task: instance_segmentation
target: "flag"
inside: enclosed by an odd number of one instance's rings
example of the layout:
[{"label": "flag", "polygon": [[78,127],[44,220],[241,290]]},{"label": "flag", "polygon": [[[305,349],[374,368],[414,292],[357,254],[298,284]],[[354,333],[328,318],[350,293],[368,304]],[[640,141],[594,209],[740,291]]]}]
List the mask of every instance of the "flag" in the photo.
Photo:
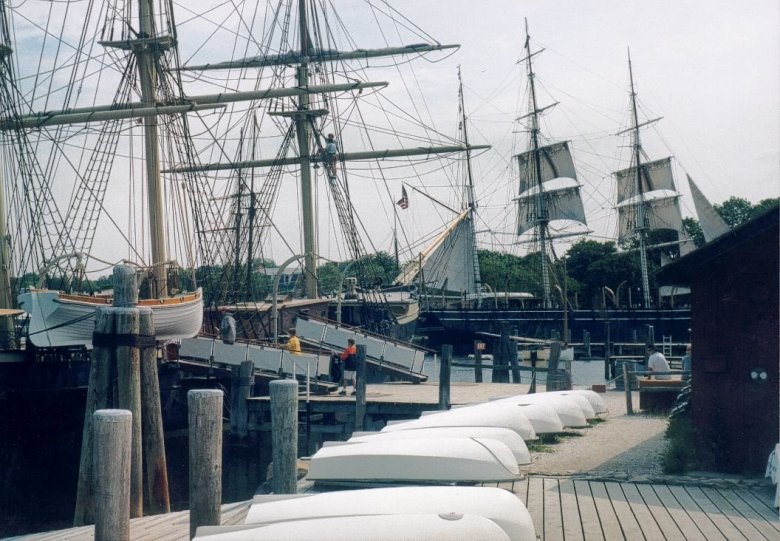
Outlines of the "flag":
[{"label": "flag", "polygon": [[407,193],[404,186],[402,186],[402,194],[401,199],[398,200],[397,203],[402,209],[407,209],[409,205],[409,201],[408,198]]}]

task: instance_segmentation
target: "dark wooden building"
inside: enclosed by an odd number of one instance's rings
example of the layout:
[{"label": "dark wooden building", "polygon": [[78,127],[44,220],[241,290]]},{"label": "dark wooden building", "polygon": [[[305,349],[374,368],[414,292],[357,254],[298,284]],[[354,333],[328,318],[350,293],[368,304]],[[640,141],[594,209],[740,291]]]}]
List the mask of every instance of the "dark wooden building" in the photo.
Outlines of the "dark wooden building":
[{"label": "dark wooden building", "polygon": [[778,322],[780,274],[778,256],[780,251],[779,214],[776,208],[716,239],[663,269],[659,275],[660,283],[690,286],[692,314],[692,420],[696,436],[697,449],[717,470],[736,473],[763,472],[769,455],[780,437],[778,370],[780,358]]}]

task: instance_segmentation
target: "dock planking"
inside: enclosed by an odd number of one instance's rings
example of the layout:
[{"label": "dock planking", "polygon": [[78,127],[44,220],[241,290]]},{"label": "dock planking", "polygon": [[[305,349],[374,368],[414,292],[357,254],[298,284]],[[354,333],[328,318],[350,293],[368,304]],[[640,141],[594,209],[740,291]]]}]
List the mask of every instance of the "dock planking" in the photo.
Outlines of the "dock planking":
[{"label": "dock planking", "polygon": [[[526,504],[540,539],[550,541],[559,539],[570,540],[665,540],[672,541],[693,539],[772,540],[780,538],[780,521],[772,503],[772,494],[763,487],[752,488],[740,487],[731,489],[668,485],[536,476],[530,476],[512,483],[498,483],[499,487],[512,491]],[[189,514],[186,510],[167,514],[133,519],[130,523],[131,540],[185,541],[189,539]],[[11,538],[15,541],[84,541],[94,539],[94,527],[82,527]],[[222,525],[242,524],[251,502],[239,502],[222,505]]]}]

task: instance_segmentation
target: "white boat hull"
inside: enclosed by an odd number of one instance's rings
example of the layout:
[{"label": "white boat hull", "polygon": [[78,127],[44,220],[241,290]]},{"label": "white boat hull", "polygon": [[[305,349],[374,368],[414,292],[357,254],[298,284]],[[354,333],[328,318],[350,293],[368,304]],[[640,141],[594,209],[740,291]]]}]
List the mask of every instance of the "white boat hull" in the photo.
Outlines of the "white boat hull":
[{"label": "white boat hull", "polygon": [[500,441],[484,438],[431,438],[423,440],[382,441],[357,443],[321,448],[311,459],[307,479],[314,481],[422,482],[474,482],[515,480],[519,474],[518,466],[510,449]]},{"label": "white boat hull", "polygon": [[[95,309],[111,305],[111,299],[85,296],[66,295],[56,291],[44,290],[32,290],[19,295],[18,300],[21,308],[30,314],[28,331],[29,339],[37,347],[91,346],[95,323]],[[203,301],[202,292],[199,288],[195,293],[173,297],[162,300],[145,300],[139,302],[139,307],[148,307],[152,309],[157,341],[193,337],[201,330],[203,315]]]},{"label": "white boat hull", "polygon": [[497,407],[491,408],[490,415],[486,413],[485,409],[480,407],[465,407],[447,411],[425,415],[418,419],[389,424],[381,432],[388,432],[429,427],[485,426],[501,427],[513,430],[524,440],[536,439],[537,435],[532,425],[519,409],[513,410]]},{"label": "white boat hull", "polygon": [[245,520],[246,525],[269,524],[274,522],[350,516],[361,517],[376,515],[395,516],[420,513],[425,514],[453,513],[482,516],[499,525],[512,541],[536,540],[534,527],[530,515],[522,501],[511,492],[493,487],[448,486],[444,487],[420,486],[351,490],[323,493],[310,493],[291,495],[264,495],[255,497]]},{"label": "white boat hull", "polygon": [[511,541],[510,537],[494,522],[482,516],[441,513],[443,514],[407,514],[399,515],[349,516],[280,522],[267,525],[258,525],[238,527],[202,527],[197,530],[195,539],[205,541],[403,541],[472,541],[476,539],[487,541]]},{"label": "white boat hull", "polygon": [[391,432],[356,433],[348,442],[354,443],[376,441],[405,440],[411,439],[422,440],[433,438],[488,438],[503,442],[512,452],[518,465],[530,464],[531,460],[527,446],[521,437],[515,432],[509,429],[497,427],[473,426],[471,427],[438,427],[414,429]]}]

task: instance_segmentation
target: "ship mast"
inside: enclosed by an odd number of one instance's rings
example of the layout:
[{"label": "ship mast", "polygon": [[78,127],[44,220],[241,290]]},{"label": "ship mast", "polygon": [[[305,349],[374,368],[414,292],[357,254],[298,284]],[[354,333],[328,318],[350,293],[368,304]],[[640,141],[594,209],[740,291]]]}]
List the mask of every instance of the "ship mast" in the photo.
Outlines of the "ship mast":
[{"label": "ship mast", "polygon": [[[143,117],[145,140],[147,191],[147,199],[154,282],[153,297],[168,297],[166,263],[167,258],[163,215],[163,205],[158,138],[158,123],[156,114]],[[141,90],[142,107],[155,107],[157,100],[157,47],[134,47],[137,59]],[[154,15],[152,0],[139,0],[139,32],[142,39],[155,40]]]},{"label": "ship mast", "polygon": [[643,305],[646,309],[651,307],[651,299],[649,287],[647,256],[647,232],[645,214],[644,192],[642,188],[641,165],[641,146],[636,98],[633,76],[632,65],[629,52],[628,59],[631,94],[631,104],[633,125],[631,129],[632,133],[633,157],[635,164],[635,192],[639,199],[637,203],[635,231],[638,236],[643,297]]},{"label": "ship mast", "polygon": [[[304,251],[304,293],[307,298],[318,298],[318,286],[316,260],[318,250],[315,232],[314,215],[314,195],[311,177],[310,150],[309,142],[311,135],[310,125],[312,112],[309,111],[309,96],[304,94],[300,96],[298,114],[293,115],[298,142],[300,161],[300,177]],[[299,23],[301,62],[297,69],[297,82],[299,87],[306,88],[309,84],[309,70],[308,65],[311,54],[311,47],[308,29],[306,4],[305,0],[299,0]]]},{"label": "ship mast", "polygon": [[467,126],[467,118],[465,108],[463,88],[460,65],[458,67],[459,95],[459,105],[461,113],[461,119],[463,134],[463,141],[466,148],[465,154],[466,158],[466,177],[465,187],[467,208],[469,209],[469,218],[471,221],[471,230],[470,228],[472,251],[473,255],[472,262],[473,267],[475,292],[477,296],[477,308],[481,308],[481,279],[475,231],[476,211],[476,203],[474,193],[473,173],[471,162],[471,149],[469,146]]},{"label": "ship mast", "polygon": [[526,34],[525,46],[526,51],[527,69],[530,91],[531,109],[530,113],[531,121],[531,149],[533,153],[535,176],[537,191],[535,199],[536,223],[540,248],[544,308],[552,308],[550,287],[549,264],[547,257],[549,241],[547,237],[547,231],[548,221],[546,204],[544,196],[539,145],[539,117],[540,111],[538,107],[535,86],[535,76],[532,64],[532,55],[530,47],[530,36],[528,30],[527,18],[525,22]]}]

